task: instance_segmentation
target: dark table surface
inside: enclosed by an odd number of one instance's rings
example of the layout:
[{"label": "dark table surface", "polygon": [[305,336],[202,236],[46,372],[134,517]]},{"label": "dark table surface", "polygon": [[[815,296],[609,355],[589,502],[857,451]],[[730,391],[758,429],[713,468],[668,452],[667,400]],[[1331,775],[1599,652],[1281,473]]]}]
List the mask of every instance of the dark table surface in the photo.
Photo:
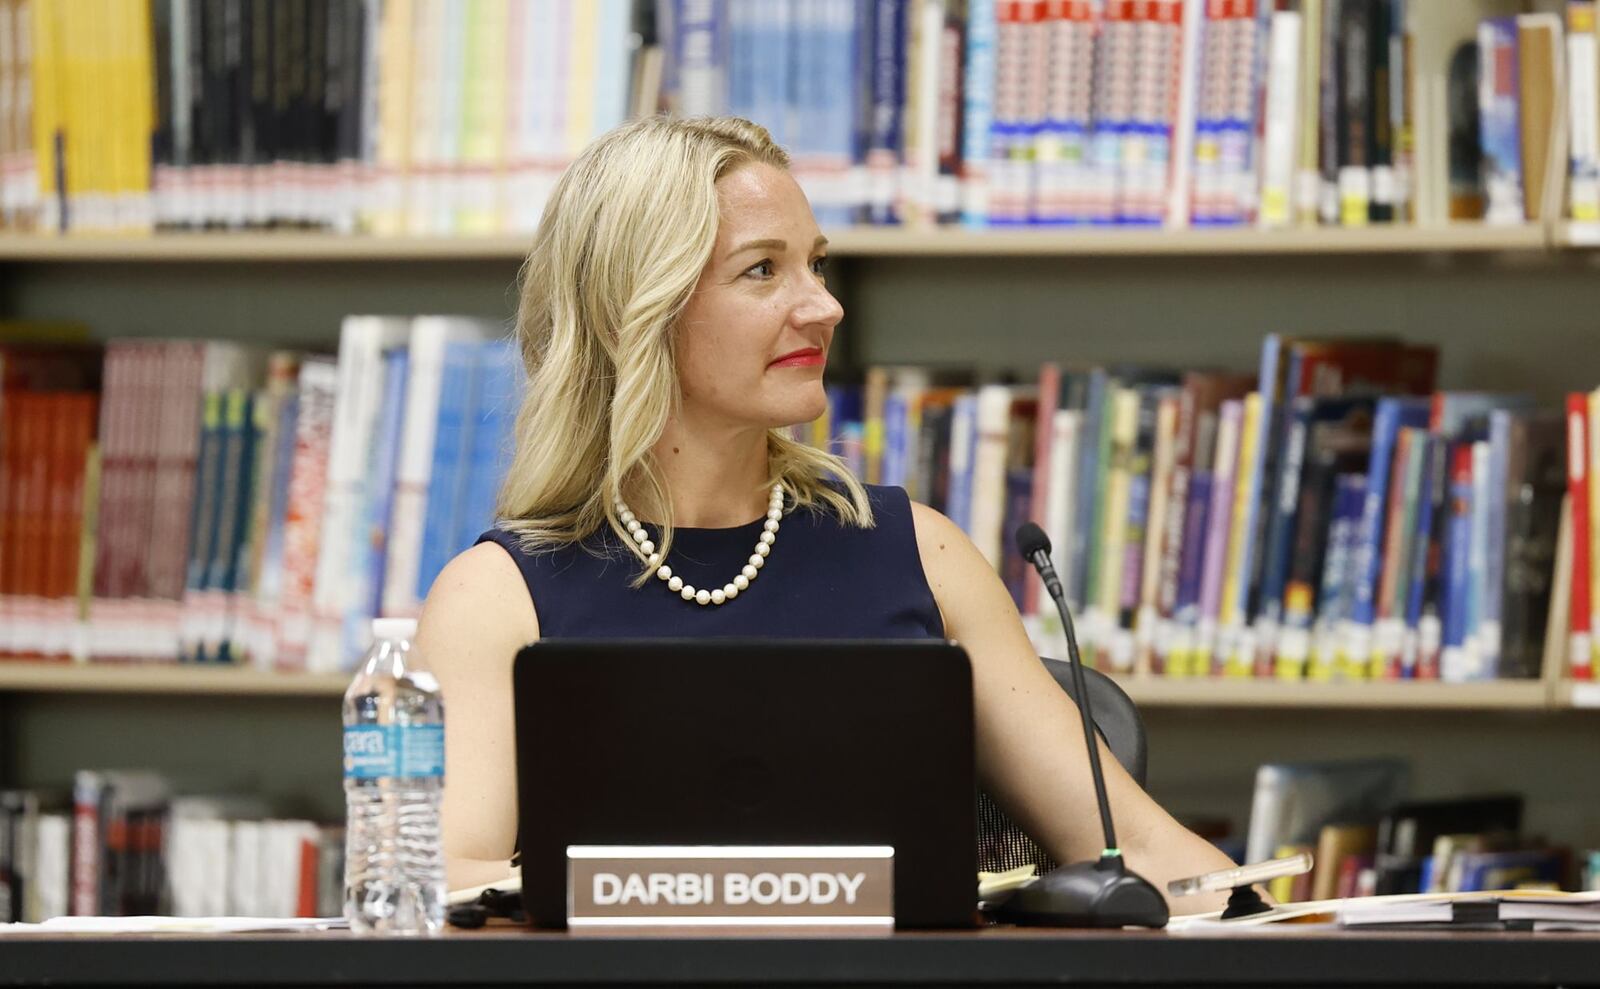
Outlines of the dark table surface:
[{"label": "dark table surface", "polygon": [[975,931],[871,933],[815,930],[790,934],[715,931],[611,934],[536,932],[502,927],[425,939],[355,937],[345,932],[220,935],[11,935],[0,937],[0,985],[460,986],[541,985],[1031,986],[1600,986],[1600,935],[1563,933],[1417,932],[1352,933],[1291,927],[1241,934],[1027,930],[993,927]]}]

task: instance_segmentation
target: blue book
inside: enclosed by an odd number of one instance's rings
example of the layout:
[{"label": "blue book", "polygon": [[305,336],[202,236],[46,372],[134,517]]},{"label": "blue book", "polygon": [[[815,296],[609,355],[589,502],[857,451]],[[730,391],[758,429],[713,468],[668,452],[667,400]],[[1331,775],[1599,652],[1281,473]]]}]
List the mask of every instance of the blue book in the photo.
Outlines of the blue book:
[{"label": "blue book", "polygon": [[867,221],[879,225],[894,225],[900,222],[897,192],[903,158],[903,126],[902,111],[905,104],[906,0],[869,0],[873,5],[871,98],[866,162],[869,194]]},{"label": "blue book", "polygon": [[1402,652],[1401,678],[1413,678],[1422,672],[1433,672],[1422,667],[1424,643],[1419,641],[1428,585],[1433,544],[1435,512],[1442,510],[1442,495],[1445,488],[1447,443],[1442,437],[1425,433],[1418,455],[1422,458],[1423,467],[1418,489],[1415,528],[1412,536],[1413,546],[1408,562],[1406,607],[1404,617],[1407,643]]},{"label": "blue book", "polygon": [[1519,225],[1525,222],[1524,191],[1521,154],[1519,36],[1515,16],[1482,20],[1478,27],[1480,141],[1482,168],[1487,194],[1486,223]]},{"label": "blue book", "polygon": [[453,555],[458,514],[471,446],[471,432],[477,405],[476,377],[479,340],[452,340],[446,343],[443,358],[434,442],[433,460],[429,479],[415,594],[418,601],[425,599],[433,581]]},{"label": "blue book", "polygon": [[883,410],[884,428],[884,446],[880,482],[885,485],[905,486],[908,470],[908,411],[905,394],[891,390],[885,397]]},{"label": "blue book", "polygon": [[203,598],[217,534],[218,491],[220,483],[223,437],[223,393],[211,392],[202,396],[201,426],[191,502],[190,533],[180,634],[180,658],[189,661],[204,661],[204,651],[202,639]]},{"label": "blue book", "polygon": [[500,487],[506,475],[513,451],[513,428],[522,397],[523,372],[517,347],[513,341],[506,339],[483,342],[479,347],[477,374],[478,407],[472,427],[469,465],[452,553],[458,553],[472,546],[478,535],[496,524],[495,509]]},{"label": "blue book", "polygon": [[1367,487],[1367,478],[1360,474],[1342,474],[1337,478],[1333,518],[1330,527],[1320,590],[1318,596],[1316,626],[1332,629],[1350,614],[1350,572],[1353,567],[1354,548],[1358,537],[1360,518]]},{"label": "blue book", "polygon": [[[1370,630],[1374,620],[1377,586],[1382,563],[1382,549],[1385,530],[1387,500],[1396,441],[1401,427],[1427,428],[1430,404],[1427,398],[1385,397],[1379,400],[1375,411],[1371,457],[1369,462],[1365,495],[1355,547],[1350,618],[1359,630]],[[1360,643],[1355,648],[1356,657],[1365,659],[1370,643]]]},{"label": "blue book", "polygon": [[1443,625],[1441,679],[1462,680],[1461,650],[1466,640],[1469,616],[1471,522],[1473,509],[1471,443],[1452,445],[1451,452],[1449,517],[1442,580],[1443,599],[1441,605]]},{"label": "blue book", "polygon": [[367,487],[362,528],[358,536],[363,552],[354,558],[365,562],[360,591],[351,598],[363,603],[345,618],[343,656],[359,656],[365,652],[370,634],[369,619],[380,614],[383,582],[387,558],[387,539],[396,484],[409,374],[409,349],[397,347],[384,352],[384,389],[370,453],[370,483]]},{"label": "blue book", "polygon": [[986,182],[994,97],[996,23],[995,0],[969,0],[964,72],[962,152],[964,179],[962,221],[967,227],[984,227],[988,222],[986,202],[981,190]]},{"label": "blue book", "polygon": [[953,404],[952,425],[952,445],[950,465],[948,518],[964,531],[970,531],[973,475],[972,462],[976,450],[977,428],[977,394],[969,392],[958,397]]},{"label": "blue book", "polygon": [[231,623],[228,619],[237,585],[239,553],[248,531],[249,517],[249,493],[252,489],[253,431],[251,424],[252,395],[244,389],[231,389],[223,395],[221,462],[218,484],[216,530],[205,584],[212,604],[205,643],[205,657],[212,662],[229,662],[237,658],[242,644],[231,642]]}]

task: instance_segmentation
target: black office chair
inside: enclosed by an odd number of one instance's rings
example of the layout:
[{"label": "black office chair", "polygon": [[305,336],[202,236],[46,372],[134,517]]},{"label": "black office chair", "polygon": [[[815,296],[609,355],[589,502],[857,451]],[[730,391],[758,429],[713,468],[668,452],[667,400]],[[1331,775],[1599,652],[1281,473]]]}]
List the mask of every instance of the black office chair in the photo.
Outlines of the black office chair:
[{"label": "black office chair", "polygon": [[[1137,783],[1144,786],[1147,767],[1147,745],[1144,725],[1135,703],[1109,676],[1086,667],[1083,672],[1097,730],[1110,752]],[[981,871],[1000,872],[1033,863],[1042,875],[1056,864],[1044,850],[1000,809],[987,794],[980,791],[978,803],[978,867]],[[1041,657],[1041,661],[1064,691],[1076,701],[1070,666],[1067,662]],[[1092,794],[1084,798],[1093,801]]]}]

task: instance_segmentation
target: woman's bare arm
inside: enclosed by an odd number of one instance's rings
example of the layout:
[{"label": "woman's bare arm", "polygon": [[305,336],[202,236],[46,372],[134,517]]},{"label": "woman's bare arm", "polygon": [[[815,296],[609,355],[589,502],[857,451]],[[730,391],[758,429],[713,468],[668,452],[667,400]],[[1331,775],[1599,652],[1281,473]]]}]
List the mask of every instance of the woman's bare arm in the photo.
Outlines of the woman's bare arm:
[{"label": "woman's bare arm", "polygon": [[500,546],[484,543],[466,551],[446,566],[430,589],[420,620],[416,645],[439,680],[446,711],[446,782],[441,816],[448,888],[453,890],[495,882],[506,877],[517,834],[515,760],[511,668],[516,651],[539,636],[535,611],[515,562]]},{"label": "woman's bare arm", "polygon": [[[965,647],[973,666],[978,773],[985,787],[1001,806],[1058,861],[1072,862],[1099,858],[1104,843],[1078,709],[1039,662],[1011,598],[994,569],[959,528],[936,510],[913,502],[913,518],[924,571],[944,618],[947,635]],[[1129,866],[1165,893],[1166,881],[1231,866],[1225,854],[1178,823],[1140,788],[1101,743],[1100,748],[1107,791],[1121,851]],[[1222,909],[1226,896],[1214,893],[1168,901],[1175,912],[1198,912]]]}]

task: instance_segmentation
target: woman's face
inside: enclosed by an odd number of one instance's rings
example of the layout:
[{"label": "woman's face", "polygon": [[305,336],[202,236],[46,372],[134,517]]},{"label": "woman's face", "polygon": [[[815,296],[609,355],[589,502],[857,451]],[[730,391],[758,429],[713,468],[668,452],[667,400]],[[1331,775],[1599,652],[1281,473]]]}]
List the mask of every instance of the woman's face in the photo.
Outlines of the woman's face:
[{"label": "woman's face", "polygon": [[708,424],[769,428],[812,421],[826,410],[822,371],[842,307],[827,290],[823,273],[826,245],[798,183],[785,171],[763,164],[748,164],[727,174],[717,182],[720,220],[713,252],[683,312],[677,344],[677,364],[686,418]]}]

